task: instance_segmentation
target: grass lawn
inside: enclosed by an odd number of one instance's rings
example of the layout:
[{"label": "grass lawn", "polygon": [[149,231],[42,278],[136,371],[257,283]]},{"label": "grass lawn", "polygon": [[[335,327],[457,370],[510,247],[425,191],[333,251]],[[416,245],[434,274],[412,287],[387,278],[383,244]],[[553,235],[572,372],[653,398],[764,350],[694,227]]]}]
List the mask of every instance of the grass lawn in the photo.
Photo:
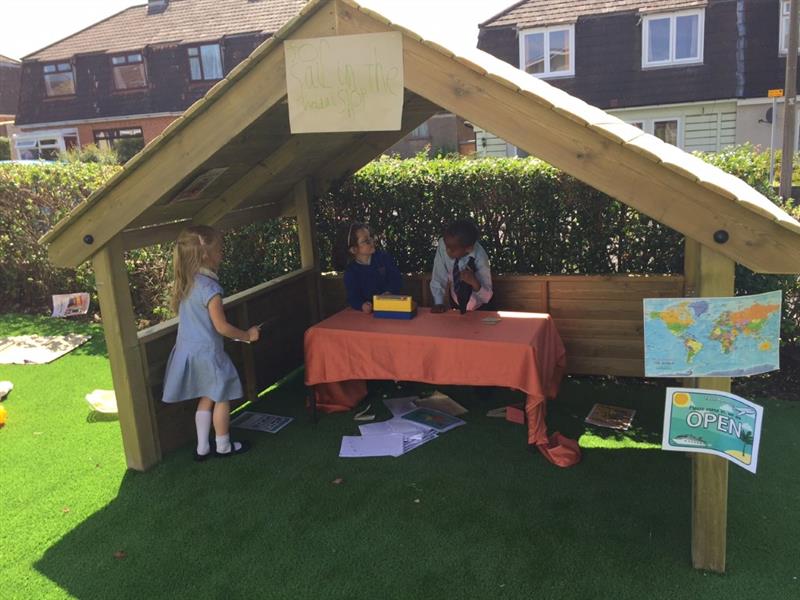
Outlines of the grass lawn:
[{"label": "grass lawn", "polygon": [[[551,408],[550,425],[581,439],[585,460],[573,469],[561,470],[525,450],[523,427],[485,416],[486,410],[520,397],[496,389],[488,400],[479,400],[470,389],[443,389],[468,407],[467,424],[400,458],[345,460],[337,457],[341,435],[358,433],[351,414],[326,416],[315,426],[302,413],[302,378],[292,379],[257,403],[254,409],[296,416],[296,420],[277,435],[249,434],[255,445],[250,455],[195,464],[187,447],[145,474],[126,471],[117,421],[93,420],[83,396],[92,389],[112,386],[100,330],[95,326],[9,316],[0,317],[0,335],[89,329],[96,340],[48,366],[0,366],[0,379],[11,379],[16,387],[5,403],[9,422],[0,432],[0,598],[343,598],[454,598],[779,599],[800,597],[800,564],[798,560],[800,481],[799,402],[767,401],[758,476],[730,467],[728,573],[723,576],[693,571],[690,562],[690,462],[683,454],[659,451],[664,387],[630,382],[625,384],[569,379]],[[636,430],[626,438],[583,426],[583,417],[597,400],[637,408]],[[382,384],[372,387],[374,397],[423,389]]]}]

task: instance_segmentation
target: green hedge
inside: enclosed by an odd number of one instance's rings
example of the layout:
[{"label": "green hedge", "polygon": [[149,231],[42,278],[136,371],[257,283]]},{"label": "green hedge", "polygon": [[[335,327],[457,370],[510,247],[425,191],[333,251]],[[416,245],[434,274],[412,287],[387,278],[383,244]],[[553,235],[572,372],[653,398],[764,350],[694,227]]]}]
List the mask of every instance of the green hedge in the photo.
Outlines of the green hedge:
[{"label": "green hedge", "polygon": [[[434,245],[447,221],[466,216],[474,218],[482,232],[482,239],[496,273],[584,274],[609,273],[680,273],[683,265],[682,236],[536,159],[417,158],[406,160],[386,158],[373,162],[317,201],[316,212],[323,266],[330,270],[331,242],[338,225],[353,219],[369,221],[405,272],[430,271]],[[79,162],[37,166],[0,164],[0,288],[0,311],[43,311],[48,307],[51,293],[93,290],[93,275],[87,265],[75,270],[55,269],[47,262],[45,250],[35,241],[69,209],[115,173],[119,167]],[[249,225],[226,236],[226,260],[220,276],[227,292],[232,293],[299,267],[300,260],[294,219]],[[129,252],[127,263],[132,283],[135,309],[145,324],[168,316],[166,290],[170,275],[170,244]],[[800,285],[797,278],[756,275],[741,267],[737,271],[737,293],[750,293],[781,288],[785,291],[784,341],[800,342]],[[779,203],[768,183],[768,157],[747,146],[703,157],[746,181]],[[800,218],[800,210],[791,203],[783,206]]]}]

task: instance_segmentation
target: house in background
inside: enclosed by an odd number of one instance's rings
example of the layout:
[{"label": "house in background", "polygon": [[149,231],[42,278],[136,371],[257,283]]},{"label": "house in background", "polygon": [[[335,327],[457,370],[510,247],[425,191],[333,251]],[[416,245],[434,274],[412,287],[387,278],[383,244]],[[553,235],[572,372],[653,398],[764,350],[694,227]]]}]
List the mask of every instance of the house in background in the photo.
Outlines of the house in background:
[{"label": "house in background", "polygon": [[5,137],[8,135],[7,126],[12,123],[17,112],[20,83],[21,67],[20,61],[1,55],[0,56],[0,137]]},{"label": "house in background", "polygon": [[[19,111],[12,134],[12,154],[13,158],[54,159],[61,151],[92,144],[116,149],[121,159],[127,160],[154,138],[263,42],[301,10],[307,0],[150,0],[145,4],[126,9],[77,33],[23,58]],[[451,116],[436,117],[417,130],[413,139],[406,140],[391,152],[412,154],[429,144],[434,150],[444,146],[458,151],[465,137],[474,139],[472,132],[464,134],[462,126]]]},{"label": "house in background", "polygon": [[444,154],[454,154],[471,155],[476,154],[475,133],[471,125],[461,118],[449,112],[442,112],[435,115],[414,130],[402,140],[386,151],[387,154],[396,155],[405,158],[412,157],[426,150],[429,156]]},{"label": "house in background", "polygon": [[11,151],[19,158],[54,158],[59,151],[90,144],[117,149],[122,158],[128,158],[157,136],[190,105],[201,97],[261,43],[299,12],[306,0],[149,0],[147,4],[126,9],[77,33],[23,58],[20,103]]},{"label": "house in background", "polygon": [[[593,0],[522,0],[481,25],[478,47],[664,140],[686,150],[716,151],[733,144],[748,141],[768,148],[772,118],[768,90],[784,87],[789,0],[618,0],[610,3]],[[487,132],[477,131],[476,139],[479,155],[514,155],[517,149]],[[781,144],[782,111],[776,111],[777,147]]]}]

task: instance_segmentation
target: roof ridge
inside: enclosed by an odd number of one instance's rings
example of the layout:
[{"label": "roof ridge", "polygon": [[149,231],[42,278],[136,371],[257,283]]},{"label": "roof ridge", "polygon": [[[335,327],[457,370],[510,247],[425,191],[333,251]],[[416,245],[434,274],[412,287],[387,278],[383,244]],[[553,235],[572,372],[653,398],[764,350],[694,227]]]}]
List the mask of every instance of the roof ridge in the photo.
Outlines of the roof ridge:
[{"label": "roof ridge", "polygon": [[479,28],[487,26],[493,21],[503,16],[509,12],[515,9],[529,1],[530,0],[518,0],[518,1],[507,7],[479,24]]}]

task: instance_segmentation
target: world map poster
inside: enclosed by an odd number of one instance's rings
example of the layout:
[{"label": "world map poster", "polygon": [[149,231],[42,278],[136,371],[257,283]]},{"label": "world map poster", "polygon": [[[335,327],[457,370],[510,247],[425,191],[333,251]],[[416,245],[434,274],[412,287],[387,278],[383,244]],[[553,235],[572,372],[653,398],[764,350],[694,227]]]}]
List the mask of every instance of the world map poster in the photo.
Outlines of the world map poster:
[{"label": "world map poster", "polygon": [[749,376],[779,369],[779,353],[781,306],[782,297],[780,290],[763,294],[738,297],[706,298],[661,298],[644,300],[645,375],[651,377],[726,377]]}]

